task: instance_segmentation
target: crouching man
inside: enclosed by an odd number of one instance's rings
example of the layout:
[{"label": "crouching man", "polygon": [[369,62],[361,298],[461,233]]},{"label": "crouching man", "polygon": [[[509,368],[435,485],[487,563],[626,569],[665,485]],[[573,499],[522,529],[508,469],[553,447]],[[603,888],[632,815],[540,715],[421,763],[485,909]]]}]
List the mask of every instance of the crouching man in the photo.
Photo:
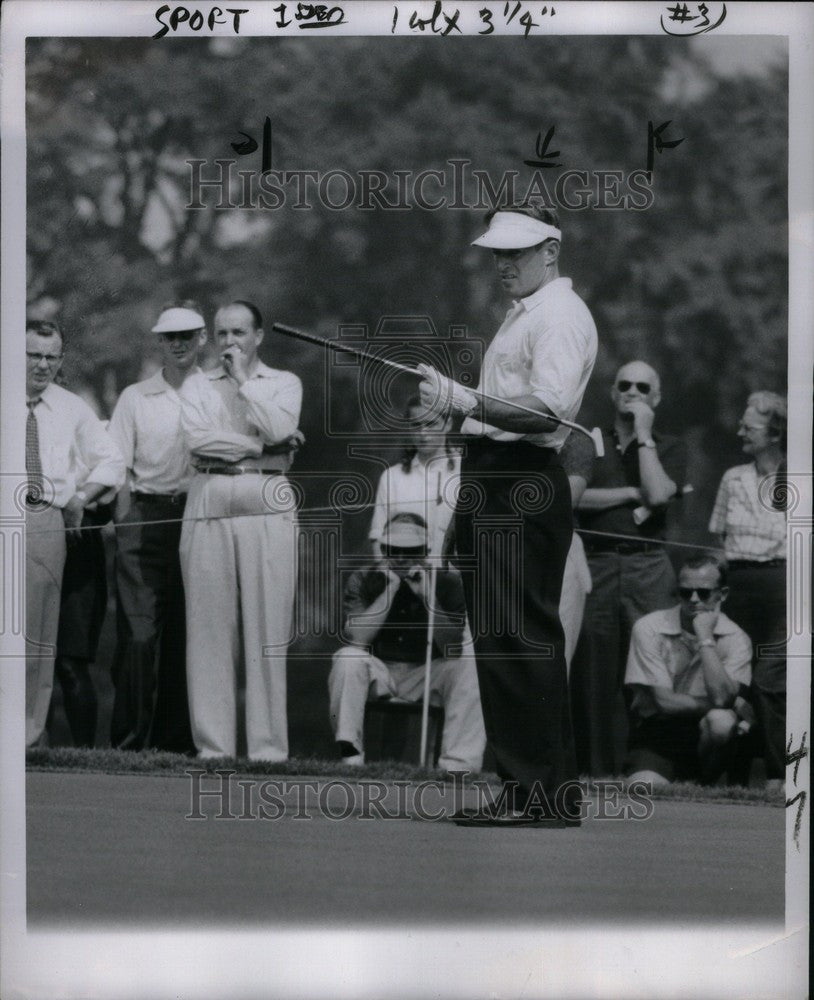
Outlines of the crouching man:
[{"label": "crouching man", "polygon": [[715,781],[731,764],[737,736],[748,728],[753,717],[751,707],[745,699],[751,679],[751,643],[747,635],[720,610],[727,596],[726,564],[710,555],[687,560],[679,575],[680,605],[645,615],[634,624],[624,680],[631,698],[632,726],[626,770],[631,779],[651,781],[655,787],[677,780]]},{"label": "crouching man", "polygon": [[[334,735],[346,765],[363,764],[363,725],[367,698],[390,698],[413,702],[421,700],[424,684],[430,596],[429,591],[430,570],[427,559],[427,528],[421,516],[400,512],[387,521],[380,542],[382,562],[351,573],[342,597],[346,644],[335,653],[329,678],[330,714]],[[486,741],[474,657],[460,654],[465,621],[465,604],[461,578],[455,570],[438,570],[433,604],[434,624],[430,690],[432,698],[443,705],[445,716],[439,767],[451,771],[480,771]]]}]

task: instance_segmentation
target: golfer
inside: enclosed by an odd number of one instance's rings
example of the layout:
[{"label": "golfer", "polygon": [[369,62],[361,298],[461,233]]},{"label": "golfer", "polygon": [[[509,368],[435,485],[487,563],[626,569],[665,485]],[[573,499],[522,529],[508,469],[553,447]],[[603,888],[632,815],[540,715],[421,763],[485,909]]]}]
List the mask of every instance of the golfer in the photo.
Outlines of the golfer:
[{"label": "golfer", "polygon": [[[492,250],[502,287],[515,300],[485,354],[478,389],[498,399],[487,401],[427,366],[422,366],[421,397],[426,406],[465,415],[461,486],[456,516],[456,546],[473,633],[486,734],[505,786],[500,808],[487,815],[459,816],[461,824],[563,826],[579,823],[579,791],[569,710],[563,632],[558,611],[564,567],[571,540],[572,522],[569,482],[557,455],[570,431],[546,416],[575,420],[598,351],[596,328],[588,308],[558,269],[561,235],[557,213],[534,205],[505,206],[487,214],[488,230],[472,244]],[[537,410],[539,417],[516,410],[503,399]]]}]

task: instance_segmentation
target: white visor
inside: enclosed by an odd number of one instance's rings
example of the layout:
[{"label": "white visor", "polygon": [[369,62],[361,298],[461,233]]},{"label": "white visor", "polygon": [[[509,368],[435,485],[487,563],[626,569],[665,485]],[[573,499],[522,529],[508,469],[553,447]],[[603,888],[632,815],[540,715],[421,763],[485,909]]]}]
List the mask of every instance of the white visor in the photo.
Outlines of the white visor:
[{"label": "white visor", "polygon": [[180,332],[191,330],[197,330],[206,326],[205,321],[199,313],[192,309],[180,307],[172,307],[163,311],[151,332],[158,333]]},{"label": "white visor", "polygon": [[471,245],[495,249],[522,249],[537,245],[548,239],[561,240],[561,230],[523,214],[515,212],[499,211],[492,217],[487,231],[477,239]]}]

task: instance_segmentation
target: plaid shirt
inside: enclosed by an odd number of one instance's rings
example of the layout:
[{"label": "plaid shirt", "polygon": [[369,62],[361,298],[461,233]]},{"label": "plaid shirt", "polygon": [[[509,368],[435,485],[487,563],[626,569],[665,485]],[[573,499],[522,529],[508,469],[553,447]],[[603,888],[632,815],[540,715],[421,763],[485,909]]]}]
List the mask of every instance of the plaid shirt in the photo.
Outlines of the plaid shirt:
[{"label": "plaid shirt", "polygon": [[785,513],[771,508],[768,490],[764,488],[759,495],[760,480],[754,462],[727,469],[722,478],[709,524],[709,531],[723,536],[726,558],[732,560],[749,560],[762,562],[786,557],[787,534]]}]

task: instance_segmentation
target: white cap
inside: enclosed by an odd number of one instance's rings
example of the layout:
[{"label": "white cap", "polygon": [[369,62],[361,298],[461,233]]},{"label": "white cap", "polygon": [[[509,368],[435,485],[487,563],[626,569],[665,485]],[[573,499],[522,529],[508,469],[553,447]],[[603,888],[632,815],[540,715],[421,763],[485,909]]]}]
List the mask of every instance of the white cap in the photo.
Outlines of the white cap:
[{"label": "white cap", "polygon": [[561,230],[524,214],[508,211],[499,211],[491,218],[488,230],[471,245],[495,249],[522,249],[538,245],[548,239],[561,240]]},{"label": "white cap", "polygon": [[182,307],[171,307],[163,311],[151,332],[156,333],[164,333],[197,330],[205,327],[205,321],[201,315],[193,309]]},{"label": "white cap", "polygon": [[427,541],[427,533],[425,528],[416,523],[404,520],[391,520],[385,526],[382,533],[381,542],[382,546],[390,546],[398,548],[417,548],[426,547]]}]

